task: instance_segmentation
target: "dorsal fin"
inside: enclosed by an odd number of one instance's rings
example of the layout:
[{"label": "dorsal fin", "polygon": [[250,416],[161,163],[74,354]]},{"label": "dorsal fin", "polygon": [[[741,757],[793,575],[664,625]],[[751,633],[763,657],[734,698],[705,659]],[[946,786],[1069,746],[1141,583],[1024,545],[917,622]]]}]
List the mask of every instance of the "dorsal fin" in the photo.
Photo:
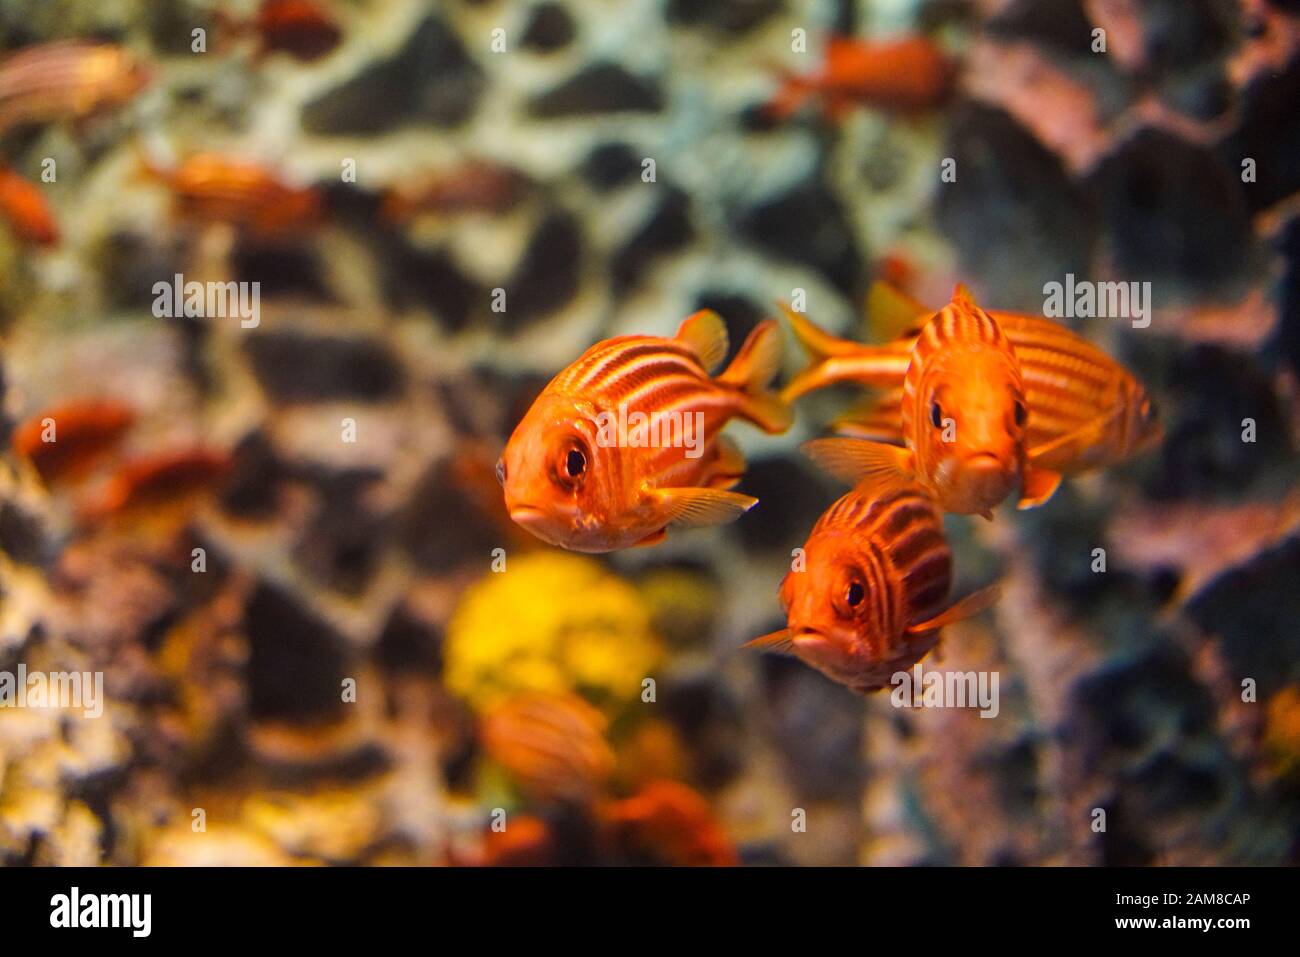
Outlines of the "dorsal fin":
[{"label": "dorsal fin", "polygon": [[706,372],[712,374],[720,365],[728,352],[729,344],[725,323],[719,315],[711,310],[700,310],[685,319],[680,325],[674,338],[683,344],[695,354]]}]

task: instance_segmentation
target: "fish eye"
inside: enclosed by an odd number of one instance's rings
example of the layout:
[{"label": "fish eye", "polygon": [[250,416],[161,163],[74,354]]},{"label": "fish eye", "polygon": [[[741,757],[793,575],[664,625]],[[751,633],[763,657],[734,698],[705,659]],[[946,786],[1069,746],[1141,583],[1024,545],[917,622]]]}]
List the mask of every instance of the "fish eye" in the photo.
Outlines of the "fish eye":
[{"label": "fish eye", "polygon": [[931,423],[934,428],[942,428],[943,424],[943,415],[942,410],[937,400],[931,402],[930,413],[930,419]]},{"label": "fish eye", "polygon": [[584,473],[586,469],[587,463],[585,454],[579,448],[573,448],[568,451],[565,461],[565,470],[567,475],[571,478],[576,479],[581,477]]},{"label": "fish eye", "polygon": [[503,486],[505,485],[507,476],[507,469],[504,458],[498,460],[495,466],[495,472],[498,482]]},{"label": "fish eye", "polygon": [[1015,422],[1018,427],[1023,427],[1027,419],[1027,410],[1025,404],[1020,401],[1016,401],[1014,409]]},{"label": "fish eye", "polygon": [[846,602],[850,607],[855,608],[861,604],[865,597],[865,590],[862,584],[857,581],[852,581],[848,586],[846,591],[845,598]]}]

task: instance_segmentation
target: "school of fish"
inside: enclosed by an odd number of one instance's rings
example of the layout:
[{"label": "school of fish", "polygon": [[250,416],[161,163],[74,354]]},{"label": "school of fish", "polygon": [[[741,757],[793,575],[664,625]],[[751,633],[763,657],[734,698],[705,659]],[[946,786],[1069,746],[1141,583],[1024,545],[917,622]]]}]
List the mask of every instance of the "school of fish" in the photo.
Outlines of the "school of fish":
[{"label": "school of fish", "polygon": [[[936,312],[889,288],[875,289],[869,301],[907,321],[902,335],[876,346],[834,337],[788,306],[782,306],[794,334],[812,358],[778,396],[767,389],[781,361],[781,340],[772,319],[757,326],[726,370],[710,378],[727,353],[725,325],[714,313],[700,312],[684,321],[673,339],[628,335],[595,344],[548,384],[512,434],[497,470],[512,519],[551,545],[596,552],[660,543],[670,527],[713,525],[736,520],[758,501],[731,490],[744,476],[745,460],[721,429],[734,417],[776,434],[792,425],[791,404],[808,393],[845,381],[874,389],[874,402],[835,423],[851,435],[813,440],[804,446],[810,457],[854,489],[831,505],[810,532],[778,590],[788,626],[748,643],[748,647],[789,653],[860,694],[879,690],[938,646],[944,626],[981,612],[997,600],[997,584],[951,602],[953,562],[942,524],[944,512],[988,517],[1014,493],[1019,509],[1042,506],[1056,491],[1064,477],[1119,463],[1154,447],[1163,436],[1154,401],[1133,374],[1078,334],[1046,318],[983,309],[964,285]],[[701,454],[692,460],[682,442],[599,441],[601,419],[620,409],[646,413],[702,414]]]}]

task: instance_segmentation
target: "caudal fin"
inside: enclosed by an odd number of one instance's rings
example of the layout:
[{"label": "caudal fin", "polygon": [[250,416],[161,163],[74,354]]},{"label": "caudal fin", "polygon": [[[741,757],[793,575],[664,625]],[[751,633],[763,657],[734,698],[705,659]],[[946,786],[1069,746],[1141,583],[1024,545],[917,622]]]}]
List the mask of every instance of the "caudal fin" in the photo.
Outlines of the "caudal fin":
[{"label": "caudal fin", "polygon": [[792,411],[786,402],[767,388],[780,368],[783,346],[780,330],[776,320],[768,319],[758,324],[742,345],[733,361],[717,378],[716,382],[737,390],[741,398],[739,415],[769,433],[778,434],[787,430],[793,422]]},{"label": "caudal fin", "polygon": [[953,623],[976,615],[996,603],[1001,594],[1001,583],[996,583],[971,594],[950,606],[944,611],[928,621],[917,623],[909,627],[908,631],[916,634],[934,631]]}]

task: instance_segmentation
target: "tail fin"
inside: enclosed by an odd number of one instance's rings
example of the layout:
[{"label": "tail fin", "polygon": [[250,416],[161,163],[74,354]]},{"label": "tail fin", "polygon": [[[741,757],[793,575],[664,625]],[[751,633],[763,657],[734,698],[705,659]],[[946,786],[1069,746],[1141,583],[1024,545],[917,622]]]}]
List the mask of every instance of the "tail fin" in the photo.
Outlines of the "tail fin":
[{"label": "tail fin", "polygon": [[927,318],[935,312],[885,280],[876,280],[869,289],[866,302],[867,313],[875,341],[888,341],[917,334]]},{"label": "tail fin", "polygon": [[783,349],[780,328],[775,320],[769,319],[758,324],[742,345],[733,361],[714,381],[740,391],[742,400],[739,415],[770,434],[778,434],[787,430],[793,422],[792,409],[778,396],[766,389],[779,370]]},{"label": "tail fin", "polygon": [[788,320],[797,339],[813,359],[820,360],[829,356],[851,354],[860,348],[858,344],[850,340],[838,338],[815,324],[805,316],[791,308],[787,303],[782,302],[778,304]]},{"label": "tail fin", "polygon": [[995,584],[974,592],[952,605],[935,617],[927,621],[914,624],[909,627],[908,632],[919,633],[934,631],[960,620],[971,617],[992,606],[1000,597],[1001,583]]},{"label": "tail fin", "polygon": [[883,388],[893,388],[901,384],[910,360],[910,343],[902,340],[879,346],[866,345],[833,336],[787,306],[781,304],[796,336],[812,357],[812,361],[785,386],[781,398],[789,403],[805,394],[839,382],[851,382]]}]

